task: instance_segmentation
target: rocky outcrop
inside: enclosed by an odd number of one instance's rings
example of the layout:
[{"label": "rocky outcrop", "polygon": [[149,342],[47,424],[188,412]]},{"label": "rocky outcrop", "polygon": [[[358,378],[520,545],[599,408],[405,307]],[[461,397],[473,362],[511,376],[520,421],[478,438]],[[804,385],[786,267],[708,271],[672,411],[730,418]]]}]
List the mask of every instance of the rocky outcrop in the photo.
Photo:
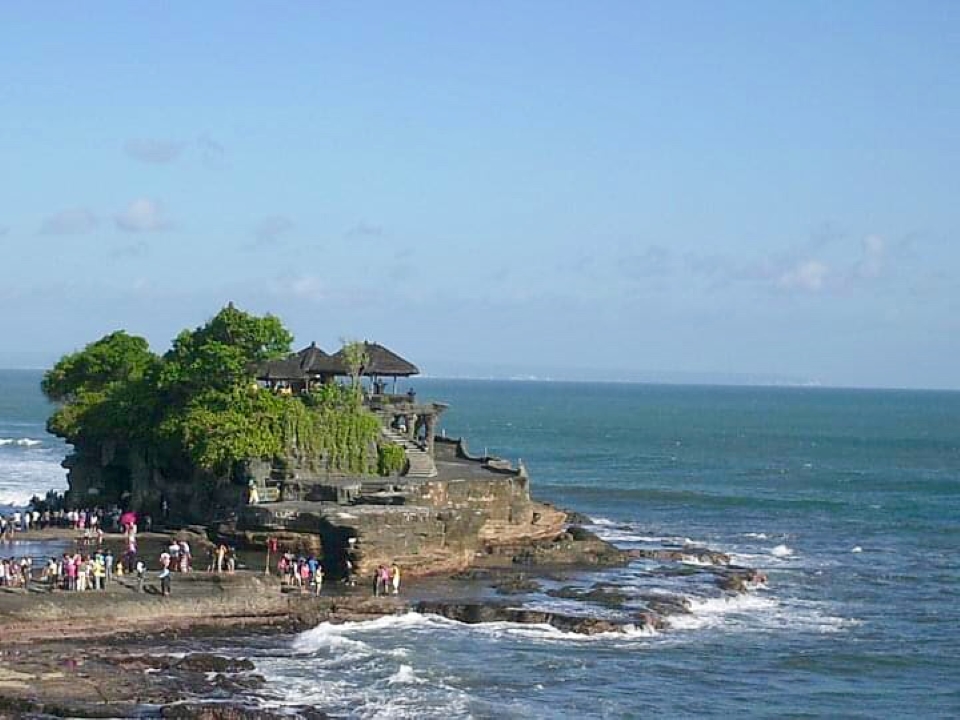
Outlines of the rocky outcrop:
[{"label": "rocky outcrop", "polygon": [[729,565],[731,561],[730,556],[721,552],[699,547],[685,547],[681,549],[633,549],[626,551],[631,559],[642,558],[682,563],[690,563],[716,565]]},{"label": "rocky outcrop", "polygon": [[637,624],[586,616],[582,616],[526,609],[491,603],[465,603],[434,601],[422,601],[416,607],[417,612],[434,614],[453,620],[469,624],[496,622],[549,625],[562,631],[588,635],[623,632],[635,629]]}]

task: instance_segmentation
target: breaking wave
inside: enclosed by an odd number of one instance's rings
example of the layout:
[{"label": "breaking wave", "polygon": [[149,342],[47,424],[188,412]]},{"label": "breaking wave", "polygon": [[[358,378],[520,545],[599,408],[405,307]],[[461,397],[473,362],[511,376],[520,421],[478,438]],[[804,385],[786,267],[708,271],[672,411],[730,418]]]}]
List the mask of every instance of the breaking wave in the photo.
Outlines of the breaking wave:
[{"label": "breaking wave", "polygon": [[30,438],[0,438],[0,446],[4,446],[31,447],[41,445],[43,441]]}]

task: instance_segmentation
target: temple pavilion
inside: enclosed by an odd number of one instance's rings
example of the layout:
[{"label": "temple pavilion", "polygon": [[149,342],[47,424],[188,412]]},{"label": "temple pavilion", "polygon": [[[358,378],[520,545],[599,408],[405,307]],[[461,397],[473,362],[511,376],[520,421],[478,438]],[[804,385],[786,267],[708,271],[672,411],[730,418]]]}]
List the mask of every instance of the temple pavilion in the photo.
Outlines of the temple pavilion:
[{"label": "temple pavilion", "polygon": [[[396,380],[420,374],[417,366],[378,343],[363,342],[365,362],[360,369],[359,375],[370,380],[363,398],[369,409],[381,417],[387,434],[394,435],[398,434],[408,441],[418,442],[428,454],[433,455],[436,424],[440,414],[448,407],[444,404],[432,402],[418,403],[413,389],[403,394],[396,394]],[[351,375],[344,349],[329,355],[313,342],[309,346],[284,358],[263,363],[257,368],[256,379],[266,387],[284,394],[300,394],[319,384],[331,383]],[[393,392],[387,392],[387,380],[392,380]]]}]

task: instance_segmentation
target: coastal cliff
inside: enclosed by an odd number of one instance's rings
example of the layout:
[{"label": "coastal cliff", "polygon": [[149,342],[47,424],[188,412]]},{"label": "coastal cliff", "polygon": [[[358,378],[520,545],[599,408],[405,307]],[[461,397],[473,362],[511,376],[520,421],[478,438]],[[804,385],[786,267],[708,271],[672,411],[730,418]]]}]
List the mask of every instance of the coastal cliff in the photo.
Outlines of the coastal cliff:
[{"label": "coastal cliff", "polygon": [[321,557],[325,570],[334,576],[369,572],[379,564],[398,565],[406,574],[454,573],[474,564],[522,564],[537,555],[558,563],[617,564],[624,559],[610,547],[585,552],[565,534],[566,513],[532,499],[527,471],[494,457],[472,457],[463,441],[436,437],[436,423],[446,404],[386,392],[384,378],[418,374],[417,367],[377,343],[350,343],[331,356],[313,344],[297,353],[289,353],[291,337],[276,318],[251,316],[229,305],[205,325],[179,334],[167,354],[155,356],[142,339],[118,331],[63,359],[44,377],[43,391],[60,405],[49,423],[50,430],[72,443],[75,451],[65,461],[69,488],[64,501],[72,507],[113,507],[138,513],[165,527],[203,526],[211,539],[248,549],[264,549],[272,538],[288,552]]}]

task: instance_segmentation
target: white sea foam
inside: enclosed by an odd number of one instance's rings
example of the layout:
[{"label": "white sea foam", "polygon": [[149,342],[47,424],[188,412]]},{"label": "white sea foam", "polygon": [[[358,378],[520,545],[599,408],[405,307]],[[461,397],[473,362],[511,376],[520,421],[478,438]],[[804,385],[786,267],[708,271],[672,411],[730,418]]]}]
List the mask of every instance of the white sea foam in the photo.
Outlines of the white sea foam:
[{"label": "white sea foam", "polygon": [[628,523],[617,523],[605,518],[596,518],[590,527],[601,539],[614,544],[653,544],[663,546],[703,546],[704,543],[681,536],[662,536],[646,534],[639,532]]},{"label": "white sea foam", "polygon": [[0,504],[24,505],[35,495],[44,496],[49,489],[60,490],[66,489],[66,474],[60,463],[63,458],[56,453],[43,451],[38,453],[33,458],[33,453],[24,454],[18,453],[8,457],[6,452],[0,458]]},{"label": "white sea foam", "polygon": [[772,632],[797,631],[823,634],[841,632],[861,624],[859,619],[841,617],[830,613],[826,604],[794,599],[784,600],[752,592],[739,595],[708,598],[690,598],[691,615],[672,615],[666,620],[671,629],[681,631],[717,629],[739,632]]},{"label": "white sea foam", "polygon": [[42,444],[43,441],[30,438],[0,438],[0,446],[6,446],[10,445],[20,447],[33,447]]},{"label": "white sea foam", "polygon": [[390,685],[401,684],[420,684],[425,681],[417,678],[412,666],[405,664],[401,664],[396,672],[388,678],[386,682]]},{"label": "white sea foam", "polygon": [[783,544],[780,544],[771,549],[770,552],[773,556],[782,558],[794,555],[794,550]]},{"label": "white sea foam", "polygon": [[757,539],[764,540],[768,539],[768,535],[762,532],[756,533],[758,532],[749,532],[744,534],[745,538],[746,537]]},{"label": "white sea foam", "polygon": [[856,546],[851,549],[851,553],[862,553],[863,551],[862,547],[860,546]]}]

